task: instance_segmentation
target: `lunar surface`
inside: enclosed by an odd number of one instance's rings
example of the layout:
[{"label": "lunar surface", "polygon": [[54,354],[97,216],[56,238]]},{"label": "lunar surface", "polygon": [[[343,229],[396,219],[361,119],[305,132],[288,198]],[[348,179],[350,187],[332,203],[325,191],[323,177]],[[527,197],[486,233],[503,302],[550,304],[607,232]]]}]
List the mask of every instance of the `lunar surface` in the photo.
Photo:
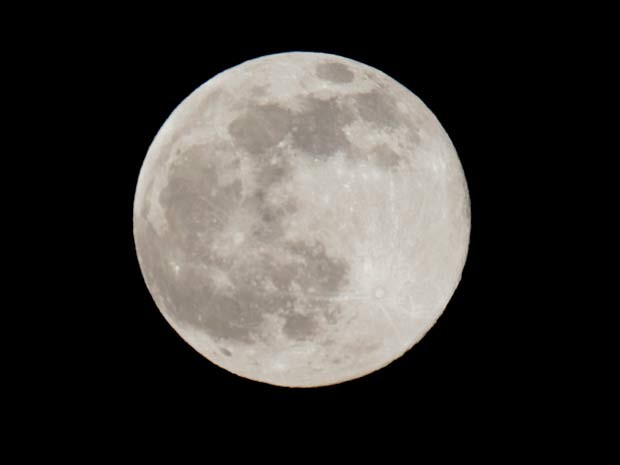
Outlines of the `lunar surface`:
[{"label": "lunar surface", "polygon": [[288,387],[312,387],[339,383],[369,374],[397,359],[423,337],[443,311],[459,283],[468,250],[470,227],[470,203],[464,172],[449,137],[431,111],[414,94],[381,71],[352,60],[328,54],[299,52],[271,55],[251,60],[218,74],[194,91],[173,111],[152,142],[139,175],[134,206],[134,235],[139,263],[148,288],[158,308],[180,336],[207,359],[232,373],[257,381]]}]

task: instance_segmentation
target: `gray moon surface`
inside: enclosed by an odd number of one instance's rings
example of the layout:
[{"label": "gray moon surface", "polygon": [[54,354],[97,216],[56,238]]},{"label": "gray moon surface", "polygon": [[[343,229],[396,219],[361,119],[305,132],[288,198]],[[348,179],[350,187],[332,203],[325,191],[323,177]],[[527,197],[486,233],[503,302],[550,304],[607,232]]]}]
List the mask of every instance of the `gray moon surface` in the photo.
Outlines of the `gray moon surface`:
[{"label": "gray moon surface", "polygon": [[259,57],[224,71],[197,88],[170,115],[153,140],[140,171],[134,200],[133,229],[138,260],[148,289],[165,319],[188,344],[213,363],[244,378],[287,387],[312,387],[334,384],[357,378],[378,370],[404,354],[422,338],[444,311],[460,280],[468,249],[470,230],[470,203],[464,171],[450,139],[432,112],[412,92],[379,70],[350,59],[323,53],[291,52]]}]

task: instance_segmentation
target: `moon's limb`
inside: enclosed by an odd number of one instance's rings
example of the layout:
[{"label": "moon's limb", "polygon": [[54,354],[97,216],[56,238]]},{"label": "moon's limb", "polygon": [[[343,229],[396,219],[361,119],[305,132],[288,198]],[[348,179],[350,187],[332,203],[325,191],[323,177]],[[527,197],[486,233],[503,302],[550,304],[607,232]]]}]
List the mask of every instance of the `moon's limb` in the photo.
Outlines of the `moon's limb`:
[{"label": "moon's limb", "polygon": [[470,225],[469,197],[463,170],[449,138],[430,110],[412,93],[380,71],[360,63],[333,55],[297,52],[267,56],[233,67],[202,85],[176,108],[152,142],[139,176],[134,205],[134,234],[139,261],[147,286],[164,317],[189,344],[214,363],[243,377],[284,386],[320,386],[354,379],[381,368],[407,351],[424,335],[441,314],[459,282],[468,249]]}]

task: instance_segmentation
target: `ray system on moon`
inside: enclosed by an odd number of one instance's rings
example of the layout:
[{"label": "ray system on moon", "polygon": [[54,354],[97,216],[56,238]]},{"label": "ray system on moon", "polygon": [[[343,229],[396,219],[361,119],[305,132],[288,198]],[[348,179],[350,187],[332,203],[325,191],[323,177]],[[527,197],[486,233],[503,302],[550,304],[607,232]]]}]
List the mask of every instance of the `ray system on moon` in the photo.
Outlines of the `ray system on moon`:
[{"label": "ray system on moon", "polygon": [[470,225],[469,197],[462,167],[450,139],[432,113],[414,94],[383,73],[362,63],[329,54],[298,52],[261,57],[229,69],[200,86],[176,108],[155,137],[140,172],[134,203],[134,235],[139,262],[148,288],[164,317],[185,341],[212,362],[242,377],[282,386],[307,387],[334,384],[367,375],[399,357],[421,339],[443,311],[459,282],[468,249]]}]

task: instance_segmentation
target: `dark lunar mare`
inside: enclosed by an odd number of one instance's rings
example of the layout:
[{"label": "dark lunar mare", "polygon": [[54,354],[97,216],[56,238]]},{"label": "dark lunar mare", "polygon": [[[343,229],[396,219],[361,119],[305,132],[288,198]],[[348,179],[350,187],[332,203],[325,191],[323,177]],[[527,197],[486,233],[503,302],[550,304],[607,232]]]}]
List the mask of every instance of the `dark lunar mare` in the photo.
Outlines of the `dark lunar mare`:
[{"label": "dark lunar mare", "polygon": [[321,63],[316,66],[316,74],[319,78],[338,84],[349,83],[354,80],[355,75],[345,64],[337,62],[328,62],[326,63]]}]

